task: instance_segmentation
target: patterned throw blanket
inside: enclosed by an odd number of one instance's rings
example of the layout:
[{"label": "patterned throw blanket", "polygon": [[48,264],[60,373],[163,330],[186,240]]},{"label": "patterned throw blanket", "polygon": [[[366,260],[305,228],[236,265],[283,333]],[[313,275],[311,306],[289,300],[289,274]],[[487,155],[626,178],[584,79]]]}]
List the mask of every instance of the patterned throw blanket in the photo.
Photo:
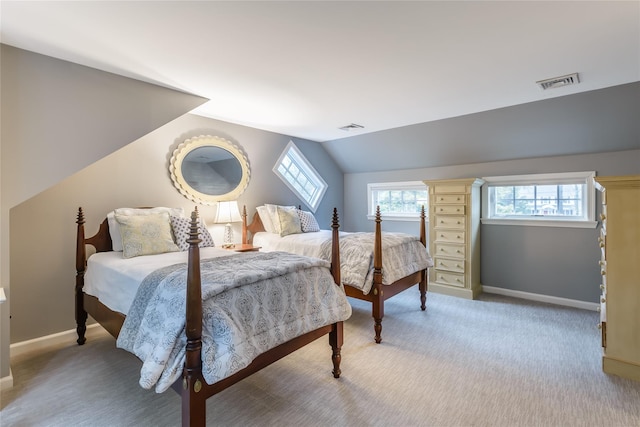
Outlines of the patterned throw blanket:
[{"label": "patterned throw blanket", "polygon": [[[346,299],[343,289],[335,284],[325,261],[282,252],[260,253],[254,252],[201,260],[201,273],[203,308],[202,362],[204,380],[210,384],[227,377],[247,366],[258,355],[297,336],[326,325],[350,318],[351,308]],[[159,269],[145,278],[138,290],[117,341],[117,346],[133,353],[143,361],[140,384],[145,390],[155,386],[157,392],[163,392],[180,377],[184,363],[186,342],[185,325],[187,264],[178,264]]]},{"label": "patterned throw blanket", "polygon": [[[382,232],[382,284],[390,284],[410,274],[433,266],[433,262],[424,245],[420,242],[418,237],[403,233],[396,233]],[[341,279],[342,283],[362,290],[365,295],[370,292],[373,280],[373,263],[374,233],[350,233],[340,237]],[[321,248],[321,258],[330,260],[331,248],[331,241],[325,241]]]}]

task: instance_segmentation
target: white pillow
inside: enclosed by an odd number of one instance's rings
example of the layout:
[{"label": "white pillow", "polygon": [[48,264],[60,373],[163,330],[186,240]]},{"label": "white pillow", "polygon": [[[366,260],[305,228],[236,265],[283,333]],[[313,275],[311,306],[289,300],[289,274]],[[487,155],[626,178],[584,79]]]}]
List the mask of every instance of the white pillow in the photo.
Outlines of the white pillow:
[{"label": "white pillow", "polygon": [[167,212],[171,215],[176,216],[184,216],[184,212],[183,208],[154,207],[156,208],[143,209],[139,208],[119,208],[107,214],[110,235],[112,242],[112,247],[113,251],[123,251],[122,239],[118,223],[115,217],[115,213],[121,216],[130,215],[145,215],[156,214],[162,212]]},{"label": "white pillow", "polygon": [[[277,209],[279,205],[265,204],[271,220],[273,227],[273,232],[277,234],[281,234],[280,220]],[[279,206],[283,208],[291,208],[296,209],[295,206]]]},{"label": "white pillow", "polygon": [[297,210],[300,220],[301,228],[302,232],[316,232],[320,231],[319,225],[316,219],[312,213],[307,211]]},{"label": "white pillow", "polygon": [[295,207],[286,207],[278,206],[277,209],[279,219],[280,227],[280,236],[285,236],[291,234],[297,234],[302,232],[299,216]]},{"label": "white pillow", "polygon": [[273,233],[275,233],[275,231],[271,218],[267,209],[266,206],[260,206],[256,208],[256,209],[266,232]]}]

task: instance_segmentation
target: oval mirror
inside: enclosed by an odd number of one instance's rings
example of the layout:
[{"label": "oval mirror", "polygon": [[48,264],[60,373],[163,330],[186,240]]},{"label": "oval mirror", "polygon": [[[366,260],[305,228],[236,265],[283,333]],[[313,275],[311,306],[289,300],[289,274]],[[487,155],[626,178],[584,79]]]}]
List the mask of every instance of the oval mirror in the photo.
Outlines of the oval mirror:
[{"label": "oval mirror", "polygon": [[222,200],[235,200],[246,188],[249,182],[250,172],[249,163],[246,155],[240,147],[223,138],[207,135],[187,139],[174,150],[169,166],[171,177],[175,187],[186,197],[196,202],[209,205]]}]

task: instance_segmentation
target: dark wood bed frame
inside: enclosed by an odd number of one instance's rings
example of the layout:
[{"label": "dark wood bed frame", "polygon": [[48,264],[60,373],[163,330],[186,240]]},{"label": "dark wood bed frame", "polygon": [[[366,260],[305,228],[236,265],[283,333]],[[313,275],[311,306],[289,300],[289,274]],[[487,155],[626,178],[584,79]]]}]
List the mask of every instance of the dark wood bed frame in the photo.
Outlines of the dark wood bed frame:
[{"label": "dark wood bed frame", "polygon": [[[375,218],[375,228],[373,264],[374,271],[373,276],[373,284],[370,292],[366,295],[358,288],[351,286],[345,286],[346,295],[357,299],[372,302],[372,316],[374,320],[375,342],[381,343],[382,320],[384,316],[384,301],[405,290],[412,287],[418,282],[419,287],[421,306],[422,311],[426,310],[426,299],[428,284],[428,270],[426,269],[415,272],[388,285],[382,285],[382,248],[381,213],[377,206]],[[266,231],[257,211],[255,211],[251,224],[247,223],[246,206],[242,213],[242,235],[243,243],[252,243],[254,233]],[[425,209],[422,205],[420,216],[420,240],[426,249]]]},{"label": "dark wood bed frame", "polygon": [[[191,216],[191,222],[188,255],[186,322],[186,333],[187,339],[185,364],[181,381],[176,381],[172,387],[181,395],[182,405],[182,426],[206,426],[206,399],[234,384],[298,349],[327,334],[332,351],[333,375],[336,379],[340,377],[341,348],[343,344],[343,322],[339,322],[322,327],[284,343],[258,356],[250,365],[233,375],[210,385],[205,382],[202,375],[201,355],[202,309],[200,278],[200,260],[198,230],[197,207]],[[89,238],[85,238],[83,209],[79,208],[77,218],[76,276],[75,293],[75,312],[78,338],[77,342],[80,346],[85,343],[86,322],[89,314],[112,335],[117,338],[125,319],[124,315],[111,310],[101,303],[98,299],[83,292],[84,278],[86,267],[86,245],[93,245],[97,252],[112,251],[112,244],[106,218],[101,224],[97,233]],[[333,243],[332,248],[331,271],[336,283],[340,284],[340,260],[338,240],[338,211],[334,209],[332,228]]]}]

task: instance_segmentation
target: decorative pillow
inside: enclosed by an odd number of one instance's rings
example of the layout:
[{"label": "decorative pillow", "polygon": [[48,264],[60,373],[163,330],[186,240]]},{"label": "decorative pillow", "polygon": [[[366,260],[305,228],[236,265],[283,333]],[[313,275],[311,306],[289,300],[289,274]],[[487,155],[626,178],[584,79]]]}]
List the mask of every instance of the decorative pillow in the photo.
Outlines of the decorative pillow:
[{"label": "decorative pillow", "polygon": [[271,217],[266,207],[267,206],[260,206],[256,208],[256,209],[266,232],[272,233],[276,233],[275,232],[274,226],[272,222]]},{"label": "decorative pillow", "polygon": [[294,234],[301,233],[302,231],[300,223],[300,219],[297,213],[297,209],[294,207],[284,207],[278,206],[277,209],[279,219],[280,227],[280,236],[285,236],[290,234]]},{"label": "decorative pillow", "polygon": [[298,210],[297,212],[299,216],[301,225],[302,232],[316,232],[320,231],[319,225],[316,219],[312,213],[307,211]]},{"label": "decorative pillow", "polygon": [[296,206],[282,206],[270,204],[265,204],[271,220],[273,227],[273,232],[277,234],[281,234],[281,229],[280,218],[278,212],[278,207],[283,208],[287,208],[296,209]]},{"label": "decorative pillow", "polygon": [[172,237],[170,220],[168,211],[159,213],[144,215],[123,215],[115,214],[115,218],[118,223],[122,239],[123,253],[123,258],[130,258],[143,255],[147,255],[178,251],[179,249],[174,242]]},{"label": "decorative pillow", "polygon": [[[190,218],[174,216],[172,215],[170,218],[173,231],[176,243],[180,250],[184,251],[188,250],[189,246],[187,242],[190,232],[190,226],[191,220]],[[211,247],[215,246],[213,239],[201,218],[199,220],[199,224],[198,228],[199,236],[202,241],[199,245],[199,247]]]},{"label": "decorative pillow", "polygon": [[123,251],[123,248],[121,234],[119,229],[119,225],[115,218],[115,214],[122,215],[146,215],[155,214],[161,212],[167,212],[171,215],[180,216],[184,216],[184,212],[183,208],[154,207],[156,208],[143,209],[139,208],[120,208],[113,211],[108,214],[107,217],[110,235],[112,242],[112,247],[113,251]]}]

